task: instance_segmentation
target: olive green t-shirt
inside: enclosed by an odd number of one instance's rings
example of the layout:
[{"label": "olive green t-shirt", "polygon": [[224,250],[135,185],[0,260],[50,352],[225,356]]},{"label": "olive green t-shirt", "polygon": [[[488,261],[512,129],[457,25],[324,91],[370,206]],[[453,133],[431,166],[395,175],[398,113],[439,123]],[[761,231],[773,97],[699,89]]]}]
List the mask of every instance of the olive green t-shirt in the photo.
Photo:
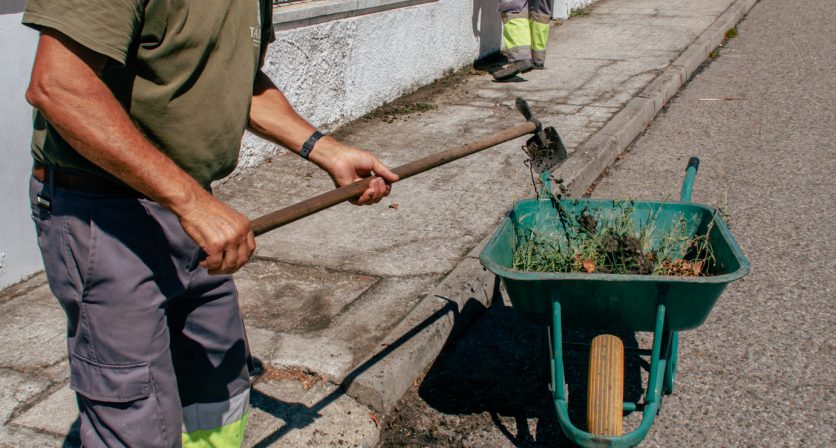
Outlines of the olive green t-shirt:
[{"label": "olive green t-shirt", "polygon": [[[109,58],[101,77],[139,128],[155,145],[204,186],[229,174],[237,164],[240,142],[247,124],[254,78],[261,64],[268,43],[273,40],[271,0],[27,0],[22,23],[35,28],[46,27],[57,30],[82,45]],[[84,158],[62,139],[41,113],[35,110],[32,155],[39,162],[75,172],[110,177],[107,173]]]}]

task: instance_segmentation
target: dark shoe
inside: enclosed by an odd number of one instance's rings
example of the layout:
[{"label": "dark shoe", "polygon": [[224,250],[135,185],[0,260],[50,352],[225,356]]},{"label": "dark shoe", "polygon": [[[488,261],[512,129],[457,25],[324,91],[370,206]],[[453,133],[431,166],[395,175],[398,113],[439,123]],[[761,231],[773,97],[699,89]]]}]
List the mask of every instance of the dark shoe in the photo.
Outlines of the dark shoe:
[{"label": "dark shoe", "polygon": [[497,71],[493,73],[494,80],[501,81],[510,79],[521,73],[527,72],[535,68],[530,60],[521,60],[519,61],[514,61]]},{"label": "dark shoe", "polygon": [[545,68],[545,67],[543,63],[535,63],[537,62],[533,63],[533,69],[536,70],[544,70]]}]

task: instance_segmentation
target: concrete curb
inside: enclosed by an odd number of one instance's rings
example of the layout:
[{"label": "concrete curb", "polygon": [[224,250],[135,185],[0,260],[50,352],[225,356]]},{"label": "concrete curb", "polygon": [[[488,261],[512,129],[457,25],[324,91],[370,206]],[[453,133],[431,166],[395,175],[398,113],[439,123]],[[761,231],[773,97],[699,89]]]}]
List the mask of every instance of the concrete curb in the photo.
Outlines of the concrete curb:
[{"label": "concrete curb", "polygon": [[398,325],[383,341],[384,349],[355,370],[359,374],[350,374],[343,383],[346,393],[360,403],[384,414],[389,412],[408,389],[435,359],[449,340],[469,321],[489,306],[495,290],[495,276],[482,267],[477,258],[466,257]]},{"label": "concrete curb", "polygon": [[[430,366],[446,344],[480,309],[489,306],[495,290],[495,277],[479,265],[478,252],[487,242],[492,233],[470,252],[432,292],[425,297],[385,340],[388,347],[382,352],[366,362],[370,366],[358,374],[347,378],[343,385],[347,394],[359,402],[381,413],[388,413],[408,389]],[[640,134],[662,108],[690,78],[713,50],[725,39],[725,33],[743,18],[758,0],[738,0],[732,5],[683,51],[681,55],[604,126],[574,152],[571,156],[554,174],[556,178],[562,178],[570,196],[581,196],[601,174]]]}]

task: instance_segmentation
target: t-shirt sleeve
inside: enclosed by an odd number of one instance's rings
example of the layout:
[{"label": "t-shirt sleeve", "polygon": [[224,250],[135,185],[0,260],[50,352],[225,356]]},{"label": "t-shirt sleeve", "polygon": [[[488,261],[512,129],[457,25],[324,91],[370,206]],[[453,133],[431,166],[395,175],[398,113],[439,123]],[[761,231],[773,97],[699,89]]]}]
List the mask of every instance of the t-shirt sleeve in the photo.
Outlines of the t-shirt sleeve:
[{"label": "t-shirt sleeve", "polygon": [[125,64],[129,50],[135,37],[141,28],[144,14],[145,0],[26,0],[22,23],[36,29],[47,27],[58,31],[91,50],[106,56],[120,63]]},{"label": "t-shirt sleeve", "polygon": [[271,0],[261,0],[261,15],[262,19],[261,24],[261,36],[260,43],[261,47],[259,56],[258,67],[261,68],[264,62],[268,45],[275,41],[275,33],[273,23],[273,6]]}]

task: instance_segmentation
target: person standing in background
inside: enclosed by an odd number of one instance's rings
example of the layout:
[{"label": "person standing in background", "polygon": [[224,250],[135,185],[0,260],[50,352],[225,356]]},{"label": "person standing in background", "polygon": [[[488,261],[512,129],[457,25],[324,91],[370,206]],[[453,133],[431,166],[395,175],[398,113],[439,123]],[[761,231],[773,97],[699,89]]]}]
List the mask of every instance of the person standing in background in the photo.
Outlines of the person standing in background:
[{"label": "person standing in background", "polygon": [[499,7],[503,23],[503,34],[504,52],[509,61],[503,68],[493,73],[494,78],[498,81],[508,80],[521,73],[525,73],[533,69],[544,69],[546,46],[548,39],[552,9],[551,0],[500,0]]}]

